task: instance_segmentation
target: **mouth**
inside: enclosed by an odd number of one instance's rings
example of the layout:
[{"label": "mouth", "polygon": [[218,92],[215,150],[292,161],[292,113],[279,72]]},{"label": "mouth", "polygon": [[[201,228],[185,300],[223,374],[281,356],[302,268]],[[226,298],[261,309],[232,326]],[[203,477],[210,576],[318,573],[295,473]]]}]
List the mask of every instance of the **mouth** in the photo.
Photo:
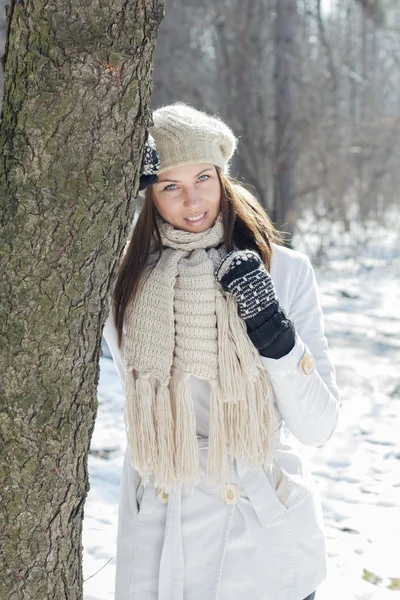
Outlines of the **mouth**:
[{"label": "mouth", "polygon": [[193,215],[192,217],[185,218],[185,221],[189,224],[193,226],[198,226],[204,223],[207,217],[208,212],[204,212],[202,213],[198,213],[197,215]]}]

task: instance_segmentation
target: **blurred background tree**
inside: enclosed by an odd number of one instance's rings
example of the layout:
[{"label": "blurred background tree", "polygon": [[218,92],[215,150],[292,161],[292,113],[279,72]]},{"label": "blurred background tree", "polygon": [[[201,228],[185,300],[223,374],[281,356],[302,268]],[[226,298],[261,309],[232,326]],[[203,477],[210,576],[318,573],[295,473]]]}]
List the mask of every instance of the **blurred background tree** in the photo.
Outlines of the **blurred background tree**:
[{"label": "blurred background tree", "polygon": [[234,161],[232,172],[254,191],[271,216],[283,230],[292,233],[305,210],[311,211],[316,219],[325,218],[342,223],[345,231],[352,220],[381,219],[390,205],[399,204],[394,191],[399,187],[400,129],[399,123],[400,101],[400,8],[398,0],[256,0],[247,3],[237,0],[169,0],[165,18],[161,26],[157,45],[153,81],[152,108],[178,100],[190,102],[197,108],[218,114],[228,122],[240,138],[239,151]]},{"label": "blurred background tree", "polygon": [[369,219],[382,219],[391,205],[399,203],[394,192],[399,185],[400,131],[400,7],[399,0],[255,0],[248,2],[237,0],[169,0],[157,43],[153,79],[152,108],[175,101],[185,101],[200,109],[218,114],[228,122],[240,138],[239,151],[233,163],[232,172],[253,191],[281,229],[292,234],[305,210],[311,212],[316,220],[325,218],[341,223],[347,231],[353,218],[365,223]]}]

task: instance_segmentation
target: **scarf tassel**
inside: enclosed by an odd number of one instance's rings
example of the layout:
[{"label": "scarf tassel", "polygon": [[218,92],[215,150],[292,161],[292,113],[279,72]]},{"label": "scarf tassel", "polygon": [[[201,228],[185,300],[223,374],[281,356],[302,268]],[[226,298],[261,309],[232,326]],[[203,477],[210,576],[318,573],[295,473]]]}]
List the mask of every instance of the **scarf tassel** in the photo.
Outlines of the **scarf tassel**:
[{"label": "scarf tassel", "polygon": [[[213,382],[212,385],[210,399],[210,413],[209,446],[207,460],[207,484],[212,485],[216,484],[217,486],[223,485],[229,481],[229,469],[227,455],[227,439],[225,430],[224,415],[224,409],[227,405],[223,400],[223,394],[221,389],[217,382]],[[231,402],[227,404],[233,405]]]},{"label": "scarf tassel", "polygon": [[236,349],[236,353],[239,360],[243,377],[247,380],[254,380],[258,378],[259,372],[258,366],[260,362],[259,352],[255,347],[248,336],[245,321],[239,316],[237,302],[233,295],[227,293],[226,298],[226,304],[229,317],[229,328],[234,348]]},{"label": "scarf tassel", "polygon": [[158,447],[159,463],[155,472],[155,486],[162,486],[168,493],[174,485],[175,468],[174,461],[175,448],[174,435],[174,423],[171,406],[171,402],[169,386],[160,384],[157,391],[155,407],[155,415]]},{"label": "scarf tassel", "polygon": [[[126,418],[127,416],[127,433],[130,461],[133,467],[138,470],[142,478],[143,487],[147,485],[149,481],[149,476],[154,470],[157,463],[158,456],[156,440],[156,434],[153,415],[153,407],[155,395],[155,382],[154,378],[146,377],[140,377],[136,379],[134,373],[131,371],[126,379],[127,395]],[[141,434],[137,435],[138,430]]]},{"label": "scarf tassel", "polygon": [[200,476],[198,458],[198,451],[196,427],[196,420],[189,381],[190,375],[177,373],[172,376],[171,385],[175,402],[175,420],[176,424],[175,435],[176,457],[176,476],[178,480],[185,483],[185,493],[200,481]]},{"label": "scarf tassel", "polygon": [[245,378],[241,363],[238,361],[237,350],[235,342],[235,332],[230,331],[229,314],[229,306],[232,296],[228,295],[225,298],[221,293],[217,293],[216,300],[216,311],[218,331],[218,348],[219,378],[223,396],[223,401],[236,403],[245,399]]},{"label": "scarf tassel", "polygon": [[275,422],[274,399],[271,384],[267,375],[264,369],[260,366],[259,378],[255,388],[256,410],[258,417],[258,421],[260,425],[260,431],[262,466],[266,466],[272,464],[273,459],[278,447],[278,439],[275,432]]}]

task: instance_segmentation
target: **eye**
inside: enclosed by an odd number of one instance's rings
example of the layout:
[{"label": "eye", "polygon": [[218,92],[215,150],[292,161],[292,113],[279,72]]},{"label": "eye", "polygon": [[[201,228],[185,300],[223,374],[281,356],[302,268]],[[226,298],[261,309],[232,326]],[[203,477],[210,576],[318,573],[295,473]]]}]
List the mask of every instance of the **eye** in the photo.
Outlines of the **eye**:
[{"label": "eye", "polygon": [[[163,188],[163,191],[175,191],[176,187],[176,184],[169,184]],[[198,180],[201,181],[207,181],[211,176],[207,174],[203,174],[199,176]],[[202,178],[206,178],[207,179],[202,179]]]}]

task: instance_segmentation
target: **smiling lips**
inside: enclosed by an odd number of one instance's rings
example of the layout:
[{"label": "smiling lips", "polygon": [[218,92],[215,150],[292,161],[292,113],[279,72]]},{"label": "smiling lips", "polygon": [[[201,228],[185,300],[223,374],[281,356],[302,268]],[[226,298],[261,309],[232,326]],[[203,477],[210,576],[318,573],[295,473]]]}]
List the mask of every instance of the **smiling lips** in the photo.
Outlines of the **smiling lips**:
[{"label": "smiling lips", "polygon": [[185,220],[193,224],[196,224],[202,222],[205,218],[207,214],[206,211],[195,216],[186,218]]}]

